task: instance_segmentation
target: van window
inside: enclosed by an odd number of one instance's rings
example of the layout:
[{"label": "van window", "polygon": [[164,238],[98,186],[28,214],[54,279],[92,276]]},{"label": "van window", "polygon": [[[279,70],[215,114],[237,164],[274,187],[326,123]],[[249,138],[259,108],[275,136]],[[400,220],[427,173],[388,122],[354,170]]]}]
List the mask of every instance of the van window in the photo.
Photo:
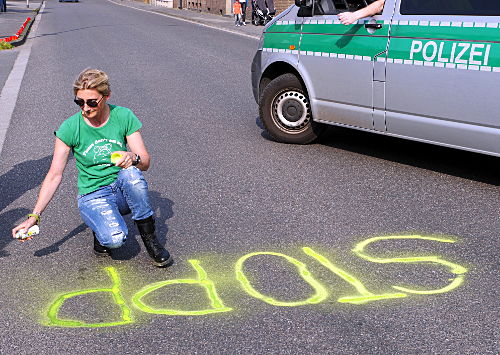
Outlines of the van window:
[{"label": "van window", "polygon": [[496,0],[401,0],[400,13],[406,15],[464,15],[487,16],[500,16],[500,1]]},{"label": "van window", "polygon": [[335,5],[335,2],[332,0],[317,0],[315,3],[314,15],[331,15],[338,14],[339,12]]},{"label": "van window", "polygon": [[334,15],[343,12],[349,11],[351,12],[356,11],[365,7],[372,3],[375,0],[317,0],[315,9],[314,14],[317,15]]}]

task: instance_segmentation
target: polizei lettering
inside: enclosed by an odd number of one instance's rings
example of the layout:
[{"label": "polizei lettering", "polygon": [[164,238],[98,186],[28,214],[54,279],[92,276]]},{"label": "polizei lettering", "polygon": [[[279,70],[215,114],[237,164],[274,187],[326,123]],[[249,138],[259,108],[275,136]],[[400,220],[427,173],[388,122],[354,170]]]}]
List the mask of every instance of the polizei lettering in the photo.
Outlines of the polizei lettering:
[{"label": "polizei lettering", "polygon": [[411,45],[410,54],[410,60],[422,60],[428,62],[452,63],[456,64],[467,65],[488,66],[491,44],[462,42],[440,41],[425,41],[413,40]]}]

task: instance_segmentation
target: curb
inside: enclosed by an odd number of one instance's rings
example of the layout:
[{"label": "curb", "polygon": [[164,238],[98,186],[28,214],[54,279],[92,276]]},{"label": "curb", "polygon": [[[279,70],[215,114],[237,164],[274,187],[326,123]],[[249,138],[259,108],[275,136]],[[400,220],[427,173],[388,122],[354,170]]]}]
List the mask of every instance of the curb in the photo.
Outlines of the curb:
[{"label": "curb", "polygon": [[[168,16],[180,19],[187,20],[191,22],[202,24],[206,24],[206,22],[202,20],[189,17],[190,16],[184,16],[181,14],[173,13],[169,12],[167,13],[160,10],[153,9],[149,10],[149,11],[157,13],[164,14]],[[192,11],[190,10],[181,10],[179,9],[175,11]],[[222,15],[223,18],[226,15]]]},{"label": "curb", "polygon": [[[182,14],[178,13],[166,12],[162,11],[159,9],[152,9],[148,11],[164,14],[165,14],[172,17],[184,19],[194,22],[199,23],[205,23],[203,20],[192,18],[188,16],[183,16]],[[175,11],[180,11],[178,12],[185,11],[193,11],[191,10],[186,10],[176,9],[172,9]],[[227,15],[221,15],[221,17],[225,17]]]},{"label": "curb", "polygon": [[31,28],[35,20],[44,1],[42,1],[37,9],[33,10],[34,14],[35,13],[33,17],[31,17],[27,24],[25,26],[23,30],[19,35],[17,39],[10,41],[5,41],[15,47],[22,46],[20,45],[24,44],[27,38]]},{"label": "curb", "polygon": [[[161,10],[162,6],[157,9],[154,8],[150,9],[140,9],[143,10],[160,14],[189,21],[192,22],[203,24],[205,24],[205,21],[198,19],[192,18],[188,16],[184,16],[179,12],[187,11],[191,11],[198,14],[204,12],[186,9],[170,8],[167,9],[172,10],[177,12],[179,13],[173,13],[170,11],[166,12]],[[118,0],[112,0],[110,1],[115,3],[120,4]],[[137,9],[139,8],[132,5],[127,6]],[[231,16],[225,15],[221,15],[221,17],[229,17]],[[128,5],[123,5],[126,6]],[[149,5],[152,6],[154,5]]]},{"label": "curb", "polygon": [[22,45],[26,40],[32,25],[36,17],[36,14],[34,17],[30,19],[28,23],[25,27],[21,34],[19,35],[18,39],[8,42],[9,43],[13,46],[16,47]]}]

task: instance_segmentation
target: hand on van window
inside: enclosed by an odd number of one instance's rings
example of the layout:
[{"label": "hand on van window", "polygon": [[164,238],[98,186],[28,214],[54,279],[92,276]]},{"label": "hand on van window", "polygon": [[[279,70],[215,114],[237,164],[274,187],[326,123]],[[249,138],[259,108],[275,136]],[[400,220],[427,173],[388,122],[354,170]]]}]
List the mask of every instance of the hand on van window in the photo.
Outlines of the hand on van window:
[{"label": "hand on van window", "polygon": [[338,14],[338,17],[342,24],[347,25],[353,24],[355,22],[359,19],[356,15],[355,12],[346,12]]},{"label": "hand on van window", "polygon": [[376,0],[376,1],[364,8],[354,12],[346,12],[338,14],[339,19],[343,25],[348,25],[352,24],[362,18],[369,17],[379,13],[383,11],[385,0]]}]

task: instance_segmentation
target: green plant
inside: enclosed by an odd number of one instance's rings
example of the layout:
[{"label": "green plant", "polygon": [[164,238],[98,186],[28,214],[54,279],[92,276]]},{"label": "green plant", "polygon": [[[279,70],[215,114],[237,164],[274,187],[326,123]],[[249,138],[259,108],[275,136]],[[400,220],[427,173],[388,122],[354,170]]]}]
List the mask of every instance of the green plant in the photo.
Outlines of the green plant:
[{"label": "green plant", "polygon": [[9,49],[11,49],[15,47],[13,46],[8,42],[2,41],[1,41],[0,42],[0,50]]}]

